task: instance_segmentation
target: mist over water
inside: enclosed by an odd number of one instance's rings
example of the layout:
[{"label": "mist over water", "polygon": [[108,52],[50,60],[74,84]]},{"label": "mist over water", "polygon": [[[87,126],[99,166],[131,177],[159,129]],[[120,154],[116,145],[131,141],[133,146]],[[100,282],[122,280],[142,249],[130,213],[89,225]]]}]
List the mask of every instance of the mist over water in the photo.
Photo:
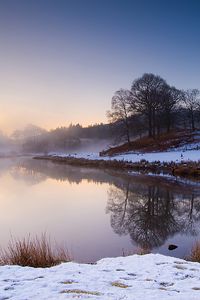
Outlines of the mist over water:
[{"label": "mist over water", "polygon": [[25,155],[44,154],[61,153],[59,154],[68,153],[88,153],[93,152],[97,153],[109,147],[113,142],[113,138],[110,131],[109,126],[105,124],[91,126],[85,128],[79,125],[72,125],[69,127],[62,127],[49,131],[34,125],[30,124],[21,130],[14,130],[10,136],[7,136],[2,133],[0,136],[0,157],[16,156]]},{"label": "mist over water", "polygon": [[91,139],[81,139],[80,142],[81,142],[79,147],[69,150],[69,153],[74,153],[72,152],[81,153],[98,153],[104,149],[107,149],[112,143],[112,141],[111,140],[107,140]]}]

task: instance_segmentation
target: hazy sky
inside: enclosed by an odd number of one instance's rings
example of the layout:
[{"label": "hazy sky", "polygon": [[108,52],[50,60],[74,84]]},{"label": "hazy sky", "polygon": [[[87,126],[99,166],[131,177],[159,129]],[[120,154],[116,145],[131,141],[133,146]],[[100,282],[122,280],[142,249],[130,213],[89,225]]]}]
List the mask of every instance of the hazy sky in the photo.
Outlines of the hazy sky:
[{"label": "hazy sky", "polygon": [[132,81],[146,72],[152,72],[160,75],[178,88],[200,88],[200,0],[194,0],[60,0],[0,0],[0,98],[1,107],[0,128],[8,132],[27,123],[31,123],[48,128],[75,123],[87,124],[106,121],[106,112],[110,107],[111,97],[118,88],[130,88]]}]

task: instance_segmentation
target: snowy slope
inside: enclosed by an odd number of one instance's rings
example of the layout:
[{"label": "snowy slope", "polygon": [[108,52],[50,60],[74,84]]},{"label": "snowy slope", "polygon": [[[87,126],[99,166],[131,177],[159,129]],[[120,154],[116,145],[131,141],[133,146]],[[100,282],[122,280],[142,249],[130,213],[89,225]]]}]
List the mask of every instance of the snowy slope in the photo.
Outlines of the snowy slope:
[{"label": "snowy slope", "polygon": [[136,255],[126,257],[110,258],[100,260],[96,265],[72,263],[64,263],[55,267],[44,269],[36,269],[27,267],[11,266],[4,266],[0,267],[0,299],[27,300],[36,299],[40,300],[47,299],[75,299],[124,300],[155,300],[159,299],[190,300],[200,300],[200,264],[189,262],[175,258],[154,254],[142,255],[144,256]]}]

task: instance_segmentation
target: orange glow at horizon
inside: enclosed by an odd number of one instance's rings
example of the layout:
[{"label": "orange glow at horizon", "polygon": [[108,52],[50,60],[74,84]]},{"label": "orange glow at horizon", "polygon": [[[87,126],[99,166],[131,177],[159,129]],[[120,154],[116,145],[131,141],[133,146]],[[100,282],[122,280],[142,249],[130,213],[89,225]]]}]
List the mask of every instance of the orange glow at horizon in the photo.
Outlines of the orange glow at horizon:
[{"label": "orange glow at horizon", "polygon": [[86,127],[92,125],[103,123],[107,123],[106,115],[104,119],[101,119],[97,116],[93,116],[93,118],[86,118],[81,121],[80,119],[75,120],[75,118],[68,120],[64,118],[58,117],[56,113],[55,116],[51,113],[51,117],[50,120],[46,119],[42,119],[42,115],[41,113],[41,118],[37,117],[38,118],[33,118],[23,115],[25,116],[16,116],[3,115],[1,116],[0,125],[0,129],[3,133],[8,135],[12,134],[13,131],[22,129],[28,124],[32,124],[40,127],[49,131],[49,130],[54,129],[58,127],[67,127],[71,124],[76,125],[76,124],[80,124],[81,126]]}]

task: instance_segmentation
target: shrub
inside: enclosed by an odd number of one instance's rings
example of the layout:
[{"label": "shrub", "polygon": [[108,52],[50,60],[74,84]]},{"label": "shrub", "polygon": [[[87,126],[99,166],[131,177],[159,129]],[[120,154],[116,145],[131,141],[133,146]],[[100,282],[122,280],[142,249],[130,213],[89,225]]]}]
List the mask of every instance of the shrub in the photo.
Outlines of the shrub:
[{"label": "shrub", "polygon": [[146,248],[139,247],[131,251],[124,251],[126,250],[122,249],[122,256],[124,257],[137,254],[138,255],[144,255],[149,254],[151,253],[150,249]]},{"label": "shrub", "polygon": [[42,267],[42,268],[54,266],[61,263],[71,261],[68,252],[63,248],[56,246],[55,247],[56,250],[53,250],[50,241],[50,239],[46,237],[46,234],[42,234],[41,238],[37,237],[31,238],[30,235],[28,237],[21,240],[12,238],[9,243],[7,250],[1,250],[1,265],[6,265],[4,264],[13,265],[28,266],[37,268],[38,267]]},{"label": "shrub", "polygon": [[188,259],[191,261],[195,262],[199,262],[200,264],[200,241],[197,241],[192,248],[190,255]]}]

